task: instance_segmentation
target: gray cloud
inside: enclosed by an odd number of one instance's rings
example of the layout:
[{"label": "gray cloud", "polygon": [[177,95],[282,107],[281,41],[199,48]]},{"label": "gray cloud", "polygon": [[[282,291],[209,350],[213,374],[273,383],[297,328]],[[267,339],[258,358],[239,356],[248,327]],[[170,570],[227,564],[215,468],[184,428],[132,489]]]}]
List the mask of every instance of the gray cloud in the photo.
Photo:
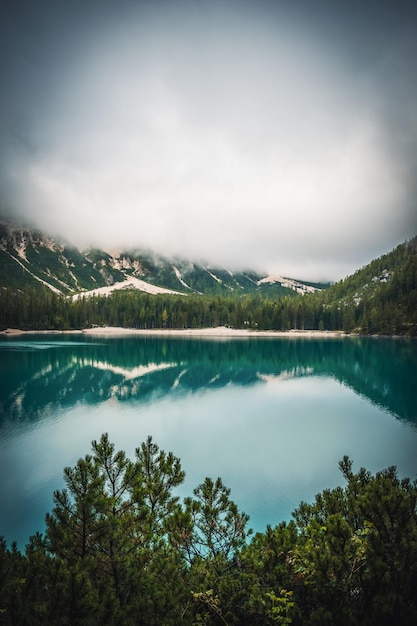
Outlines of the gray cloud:
[{"label": "gray cloud", "polygon": [[236,267],[254,267],[310,279],[339,279],[416,232],[415,159],[417,139],[415,15],[405,2],[401,12],[386,3],[339,4],[336,12],[332,3],[173,2],[135,3],[121,2],[116,11],[109,2],[76,4],[42,2],[34,24],[27,13],[11,13],[5,21],[2,81],[7,95],[0,107],[2,211],[63,235],[81,245],[97,244],[111,248],[136,245],[218,261]]}]

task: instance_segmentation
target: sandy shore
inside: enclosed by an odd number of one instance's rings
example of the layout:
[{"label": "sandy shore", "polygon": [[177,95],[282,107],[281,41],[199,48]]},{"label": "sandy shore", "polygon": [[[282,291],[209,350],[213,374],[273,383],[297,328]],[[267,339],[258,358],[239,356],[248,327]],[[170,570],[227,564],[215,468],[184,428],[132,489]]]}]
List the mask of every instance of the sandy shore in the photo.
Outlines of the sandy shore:
[{"label": "sandy shore", "polygon": [[308,330],[304,331],[300,330],[280,331],[261,331],[241,329],[234,329],[222,326],[213,328],[195,329],[132,329],[117,327],[101,327],[70,331],[23,331],[16,329],[8,329],[4,331],[0,331],[0,334],[6,335],[47,334],[82,334],[107,336],[114,335],[138,335],[199,337],[276,337],[295,338],[303,337],[324,338],[346,336],[346,333],[339,331],[313,331]]},{"label": "sandy shore", "polygon": [[344,334],[340,332],[320,331],[301,331],[297,330],[283,331],[261,331],[241,329],[234,329],[222,326],[220,327],[197,329],[154,329],[150,330],[117,328],[110,327],[87,329],[83,331],[85,334],[102,335],[120,334],[121,335],[131,334],[138,335],[155,335],[196,336],[227,337],[319,337],[340,336]]}]

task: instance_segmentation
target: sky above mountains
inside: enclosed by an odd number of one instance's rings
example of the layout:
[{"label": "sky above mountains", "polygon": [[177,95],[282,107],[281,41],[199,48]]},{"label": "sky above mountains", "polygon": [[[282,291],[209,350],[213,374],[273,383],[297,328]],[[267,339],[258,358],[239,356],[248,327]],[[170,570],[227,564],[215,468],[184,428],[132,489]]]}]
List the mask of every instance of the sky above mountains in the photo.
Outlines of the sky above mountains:
[{"label": "sky above mountains", "polygon": [[417,37],[417,10],[413,1],[250,0],[71,0],[16,0],[3,10],[0,25],[0,213],[62,236],[81,246],[96,245],[112,250],[143,245],[160,252],[216,261],[237,268],[247,267],[313,280],[338,280],[417,233]]}]

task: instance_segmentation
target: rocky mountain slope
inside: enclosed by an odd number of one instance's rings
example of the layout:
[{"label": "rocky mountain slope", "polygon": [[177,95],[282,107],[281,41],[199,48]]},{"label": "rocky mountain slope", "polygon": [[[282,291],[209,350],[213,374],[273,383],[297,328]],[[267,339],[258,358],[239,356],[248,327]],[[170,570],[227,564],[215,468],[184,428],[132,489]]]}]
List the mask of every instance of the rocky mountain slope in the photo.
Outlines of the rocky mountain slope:
[{"label": "rocky mountain slope", "polygon": [[42,285],[59,294],[76,297],[80,294],[106,294],[116,289],[128,288],[151,293],[190,293],[227,295],[257,292],[278,296],[310,293],[329,286],[275,276],[270,276],[253,271],[232,272],[226,268],[208,265],[185,259],[170,259],[150,251],[142,250],[128,250],[116,255],[97,249],[81,251],[70,244],[54,239],[38,230],[24,228],[3,220],[0,224],[0,287],[22,290],[27,287],[38,287]]}]

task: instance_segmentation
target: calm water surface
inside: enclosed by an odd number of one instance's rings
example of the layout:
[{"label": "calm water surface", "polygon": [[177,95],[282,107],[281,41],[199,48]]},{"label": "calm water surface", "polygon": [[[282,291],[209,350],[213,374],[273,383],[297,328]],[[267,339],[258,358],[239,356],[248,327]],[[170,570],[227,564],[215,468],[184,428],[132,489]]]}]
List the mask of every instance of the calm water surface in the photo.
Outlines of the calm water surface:
[{"label": "calm water surface", "polygon": [[52,508],[52,490],[63,487],[62,469],[90,451],[90,442],[107,431],[113,443],[133,457],[135,448],[150,435],[161,448],[180,457],[187,479],[177,493],[186,497],[207,476],[221,476],[241,510],[250,514],[250,527],[260,531],[289,517],[301,500],[310,501],[321,489],[343,483],[337,464],[346,453],[353,459],[356,470],[362,465],[373,472],[395,464],[401,476],[417,477],[417,341],[402,339],[331,338],[323,340],[270,338],[208,339],[186,339],[157,337],[101,338],[55,335],[7,338],[0,341],[0,533],[23,548],[30,534],[44,529],[44,514]]}]

